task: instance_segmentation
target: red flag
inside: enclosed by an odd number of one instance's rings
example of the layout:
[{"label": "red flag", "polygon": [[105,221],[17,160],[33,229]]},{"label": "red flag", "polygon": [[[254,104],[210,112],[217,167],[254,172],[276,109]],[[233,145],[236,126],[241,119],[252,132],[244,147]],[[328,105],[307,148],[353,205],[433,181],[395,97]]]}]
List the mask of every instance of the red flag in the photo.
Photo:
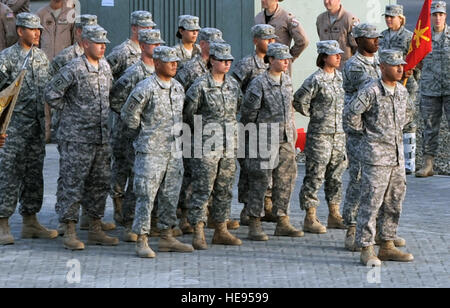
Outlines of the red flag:
[{"label": "red flag", "polygon": [[418,20],[407,56],[405,61],[408,63],[404,67],[405,72],[412,69],[426,57],[426,55],[432,51],[431,16],[431,6],[432,0],[425,0]]}]

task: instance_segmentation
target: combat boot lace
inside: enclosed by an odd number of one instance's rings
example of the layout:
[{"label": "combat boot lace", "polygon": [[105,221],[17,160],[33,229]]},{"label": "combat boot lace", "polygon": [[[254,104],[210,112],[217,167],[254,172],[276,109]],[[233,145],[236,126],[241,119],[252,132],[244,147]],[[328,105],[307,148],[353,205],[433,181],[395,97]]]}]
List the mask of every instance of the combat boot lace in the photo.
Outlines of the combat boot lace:
[{"label": "combat boot lace", "polygon": [[306,232],[318,234],[323,234],[327,232],[326,227],[322,225],[316,215],[316,208],[309,208],[308,210],[307,208],[307,213],[305,218],[304,223],[303,231]]}]

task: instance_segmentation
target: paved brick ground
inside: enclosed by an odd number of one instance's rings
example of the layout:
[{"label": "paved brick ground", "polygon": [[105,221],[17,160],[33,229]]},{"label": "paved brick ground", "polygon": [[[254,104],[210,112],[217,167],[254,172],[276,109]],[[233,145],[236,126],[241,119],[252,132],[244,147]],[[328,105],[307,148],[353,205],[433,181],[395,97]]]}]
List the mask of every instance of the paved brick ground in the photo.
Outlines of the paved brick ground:
[{"label": "paved brick ground", "polygon": [[[243,226],[235,232],[244,241],[241,247],[212,246],[206,251],[196,251],[192,254],[158,253],[156,259],[146,260],[135,257],[133,244],[122,243],[117,247],[88,246],[86,250],[79,252],[71,252],[63,248],[61,238],[54,240],[26,240],[20,238],[21,218],[17,212],[10,220],[16,244],[0,247],[0,287],[192,287],[196,288],[205,287],[283,288],[288,287],[450,287],[449,221],[450,177],[435,177],[427,179],[418,179],[409,175],[407,196],[404,206],[399,234],[407,239],[407,250],[415,255],[415,262],[405,264],[389,262],[384,263],[379,276],[381,283],[368,283],[367,277],[370,270],[359,263],[359,254],[345,251],[343,245],[345,230],[331,230],[325,235],[307,235],[303,238],[292,239],[271,236],[268,242],[253,242],[246,239],[248,228]],[[54,209],[58,163],[55,145],[48,145],[45,166],[45,203],[39,217],[46,226],[56,228],[57,222]],[[304,215],[298,207],[298,193],[304,173],[304,167],[300,166],[298,179],[291,209],[291,221],[300,228]],[[69,284],[66,277],[70,269],[66,262],[75,258],[80,262],[81,283]],[[241,208],[235,198],[232,209],[232,216],[238,219]],[[320,206],[318,212],[321,221],[326,221],[327,210],[325,206]],[[106,219],[112,221],[112,205],[108,198]],[[274,233],[274,224],[264,223],[264,228],[269,235]],[[80,239],[87,240],[87,231],[80,231]],[[210,244],[213,230],[207,230],[207,239]],[[157,240],[152,238],[150,245],[157,250]],[[191,242],[193,236],[183,236],[182,241]],[[325,205],[323,193],[320,198]],[[119,235],[119,230],[111,233]]]}]

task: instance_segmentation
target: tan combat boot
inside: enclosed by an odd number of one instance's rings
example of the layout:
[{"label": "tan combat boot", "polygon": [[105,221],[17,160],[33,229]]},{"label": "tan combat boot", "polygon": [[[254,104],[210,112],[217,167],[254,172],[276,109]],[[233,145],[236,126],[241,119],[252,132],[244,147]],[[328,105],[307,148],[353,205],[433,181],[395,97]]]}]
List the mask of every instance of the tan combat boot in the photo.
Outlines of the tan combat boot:
[{"label": "tan combat boot", "polygon": [[242,245],[242,241],[228,232],[227,225],[225,222],[221,223],[216,222],[215,224],[216,226],[213,237],[212,242],[212,244],[231,245],[238,245],[236,246]]},{"label": "tan combat boot", "polygon": [[264,208],[265,216],[261,218],[261,221],[268,222],[277,222],[277,216],[273,214],[272,215],[272,210],[273,204],[272,206],[272,201],[271,197],[267,197],[266,195],[264,203]]},{"label": "tan combat boot", "polygon": [[[123,205],[123,197],[114,197],[113,200],[113,205],[114,213],[113,218],[116,224],[122,226],[124,226],[123,215],[122,211]],[[108,230],[103,230],[106,231]]]},{"label": "tan combat boot", "polygon": [[175,227],[171,229],[172,231],[172,235],[175,237],[179,237],[183,235],[184,234],[181,229],[180,229],[176,227]]},{"label": "tan combat boot", "polygon": [[195,225],[194,230],[192,246],[197,250],[204,250],[208,249],[208,246],[206,242],[204,231],[204,222],[199,222]]},{"label": "tan combat boot", "polygon": [[119,239],[114,237],[110,237],[106,235],[102,229],[101,220],[99,219],[92,219],[91,217],[88,235],[88,240],[87,244],[90,245],[114,246],[115,246],[119,244]]},{"label": "tan combat boot", "polygon": [[348,228],[344,225],[342,216],[340,215],[339,206],[338,204],[330,204],[329,207],[329,214],[328,218],[327,227],[329,229],[346,229]]},{"label": "tan combat boot", "polygon": [[[87,212],[83,208],[82,213],[82,214],[80,218],[80,230],[89,230],[90,225],[89,224],[89,216]],[[104,231],[110,231],[116,229],[116,225],[113,223],[105,222],[101,221],[101,229]]]},{"label": "tan combat boot", "polygon": [[146,234],[141,235],[137,236],[136,246],[135,251],[136,249],[136,254],[141,258],[155,258],[156,255],[153,250],[149,247],[148,242],[148,238]]},{"label": "tan combat boot", "polygon": [[86,248],[85,247],[84,243],[80,241],[77,237],[76,230],[76,223],[72,221],[65,224],[65,232],[63,238],[63,244],[66,249],[75,250],[83,250]]},{"label": "tan combat boot", "polygon": [[409,262],[414,260],[414,258],[412,254],[402,252],[402,251],[396,248],[393,241],[382,241],[380,247],[378,255],[378,258],[383,261],[390,261]]},{"label": "tan combat boot", "polygon": [[296,229],[290,224],[288,216],[281,216],[279,217],[278,218],[278,223],[277,223],[274,235],[277,236],[302,237],[305,235],[302,231]]},{"label": "tan combat boot", "polygon": [[345,240],[345,249],[346,249],[353,252],[361,251],[361,248],[357,247],[355,243],[356,237],[355,239],[356,233],[356,226],[352,225],[348,227]]},{"label": "tan combat boot", "polygon": [[245,226],[249,226],[249,223],[250,219],[247,213],[246,209],[247,205],[245,204],[240,214],[240,225]]},{"label": "tan combat boot", "polygon": [[151,217],[151,222],[150,237],[159,237],[160,235],[160,230],[157,226],[158,218],[154,217]]},{"label": "tan combat boot", "polygon": [[59,223],[58,228],[57,226],[57,231],[59,236],[63,236],[65,232],[66,224],[64,223]]},{"label": "tan combat boot", "polygon": [[261,222],[259,217],[250,217],[248,238],[251,240],[258,241],[268,241],[268,237],[264,232],[262,228]]},{"label": "tan combat boot", "polygon": [[184,234],[191,234],[195,231],[194,230],[188,221],[188,209],[182,209],[182,212],[179,224],[179,227],[183,233]]},{"label": "tan combat boot", "polygon": [[235,230],[239,229],[240,226],[239,221],[230,219],[229,219],[226,221],[227,225],[227,229],[230,230]]},{"label": "tan combat boot", "polygon": [[376,255],[375,251],[374,246],[369,246],[367,247],[363,247],[361,251],[360,260],[362,264],[368,266],[366,265],[377,266],[377,267],[381,266],[381,262],[379,258]]},{"label": "tan combat boot", "polygon": [[7,218],[0,218],[0,245],[7,245],[14,244],[14,238],[10,232],[10,228],[8,222],[9,219]]},{"label": "tan combat boot", "polygon": [[307,212],[305,217],[303,231],[306,232],[318,234],[323,234],[327,232],[326,227],[322,225],[316,215],[316,208],[310,208],[305,212]]},{"label": "tan combat boot", "polygon": [[[395,246],[396,247],[405,247],[406,245],[406,240],[400,237],[395,237],[397,238],[393,241]],[[376,245],[381,245],[382,241],[379,237],[378,234],[375,239]]]},{"label": "tan combat boot", "polygon": [[58,237],[58,232],[55,230],[47,229],[41,225],[40,224],[37,219],[36,215],[31,215],[27,216],[23,216],[22,234],[22,238],[32,238],[49,239],[53,239],[57,237]]},{"label": "tan combat boot", "polygon": [[191,245],[182,243],[173,237],[170,229],[164,229],[166,230],[161,230],[159,243],[158,244],[158,250],[162,252],[192,252],[195,250],[194,249]]},{"label": "tan combat boot", "polygon": [[132,232],[132,222],[125,222],[124,224],[125,228],[122,235],[122,241],[127,242],[136,242],[138,238],[138,235]]},{"label": "tan combat boot", "polygon": [[417,171],[416,170],[415,176],[418,177],[426,177],[433,176],[434,174],[433,168],[434,162],[434,157],[429,155],[424,155],[424,163],[421,169]]}]

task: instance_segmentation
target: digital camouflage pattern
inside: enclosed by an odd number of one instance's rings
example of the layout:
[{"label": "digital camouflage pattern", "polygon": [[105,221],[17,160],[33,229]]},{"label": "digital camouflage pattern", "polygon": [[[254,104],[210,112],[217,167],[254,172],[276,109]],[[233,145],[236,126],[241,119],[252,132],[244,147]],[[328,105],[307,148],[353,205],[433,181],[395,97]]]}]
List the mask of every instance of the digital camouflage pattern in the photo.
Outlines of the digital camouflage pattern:
[{"label": "digital camouflage pattern", "polygon": [[53,76],[64,66],[74,59],[84,54],[84,49],[77,43],[74,44],[61,51],[58,55],[54,57],[50,64],[50,72],[51,76]]},{"label": "digital camouflage pattern", "polygon": [[344,108],[344,119],[348,128],[361,133],[361,143],[358,155],[362,164],[361,195],[361,203],[357,218],[356,242],[361,248],[375,244],[375,232],[377,222],[382,240],[391,240],[395,239],[401,209],[406,189],[406,184],[403,148],[403,127],[411,121],[407,116],[407,89],[398,83],[393,96],[386,91],[380,79],[374,81],[365,88]]},{"label": "digital camouflage pattern", "polygon": [[141,57],[141,50],[139,44],[134,42],[130,38],[118,46],[114,47],[110,54],[106,58],[111,68],[111,70],[115,80],[119,79],[127,68],[139,61]]},{"label": "digital camouflage pattern", "polygon": [[450,124],[450,81],[448,77],[450,70],[450,30],[447,24],[439,40],[437,38],[436,33],[432,30],[433,48],[432,52],[427,55],[423,61],[422,76],[420,82],[420,92],[421,94],[420,107],[421,114],[424,122],[423,141],[423,154],[436,157],[439,146],[439,129],[441,124],[443,109],[446,116],[448,124]]},{"label": "digital camouflage pattern", "polygon": [[[169,84],[162,82],[155,74],[140,82],[131,93],[121,111],[121,118],[130,129],[140,129],[139,135],[134,142],[136,157],[134,167],[134,189],[136,197],[136,211],[133,226],[133,232],[137,234],[149,234],[150,230],[151,214],[157,194],[158,194],[158,206],[157,215],[159,229],[167,229],[173,227],[176,222],[176,211],[183,175],[183,164],[181,155],[176,155],[177,150],[181,151],[181,126],[183,119],[183,109],[185,94],[182,86],[173,78]],[[180,126],[178,131],[176,126]]]},{"label": "digital camouflage pattern", "polygon": [[194,44],[194,48],[193,48],[192,52],[188,52],[185,48],[182,43],[180,43],[172,47],[176,49],[177,55],[180,59],[178,66],[178,70],[182,69],[185,64],[193,58],[198,55],[201,55],[201,49],[199,45],[198,44]]},{"label": "digital camouflage pattern", "polygon": [[[279,216],[288,216],[291,196],[297,173],[297,165],[295,159],[293,115],[293,93],[291,80],[289,76],[283,73],[280,83],[272,79],[267,71],[254,79],[248,87],[241,110],[241,122],[245,125],[252,123],[259,125],[263,123],[270,124],[278,124],[279,132],[279,139],[273,145],[270,132],[266,141],[268,146],[278,146],[278,164],[267,168],[263,169],[261,163],[266,162],[258,151],[258,158],[249,158],[245,161],[248,172],[249,189],[248,196],[248,216],[259,217],[264,216],[264,201],[271,177],[273,182],[272,193],[273,213]],[[259,126],[257,130],[259,135]]]},{"label": "digital camouflage pattern", "polygon": [[342,75],[337,69],[333,75],[325,73],[321,68],[309,77],[305,81],[299,90],[294,94],[294,108],[306,117],[310,117],[305,148],[306,162],[306,172],[300,194],[300,205],[303,210],[319,205],[318,191],[325,181],[325,194],[328,204],[340,204],[342,196],[342,176],[347,166],[345,144],[346,140],[342,124],[342,119],[344,104],[344,91],[342,87]]},{"label": "digital camouflage pattern", "polygon": [[[21,215],[32,215],[40,211],[43,199],[43,165],[45,153],[44,122],[44,104],[42,96],[45,85],[49,79],[48,68],[49,62],[44,52],[33,46],[32,56],[26,67],[27,71],[19,94],[11,121],[7,130],[8,140],[0,150],[0,218],[9,218],[15,211],[18,200],[20,204],[19,211]],[[19,74],[28,52],[17,43],[0,53],[0,90],[12,84]]]},{"label": "digital camouflage pattern", "polygon": [[[111,194],[113,198],[118,197],[125,197],[124,199],[122,211],[125,222],[133,221],[135,206],[135,197],[133,189],[133,178],[134,180],[133,166],[135,158],[133,143],[138,134],[138,130],[133,130],[128,128],[119,117],[113,126],[112,133],[111,142],[113,154],[111,186]],[[150,67],[141,60],[129,68],[125,72],[114,84],[110,93],[110,97],[111,109],[119,114],[129,95],[139,82],[150,76],[154,71],[154,67]],[[127,186],[126,193],[123,189]]]},{"label": "digital camouflage pattern", "polygon": [[[232,155],[237,145],[237,133],[231,141],[224,138],[224,151],[213,149],[219,153],[203,153],[202,158],[195,158],[191,160],[192,194],[188,204],[189,212],[189,222],[194,225],[201,221],[206,222],[206,210],[210,196],[212,196],[211,214],[214,222],[225,222],[229,217],[231,209],[232,191],[236,169],[235,157],[227,157],[225,152],[230,145],[233,149]],[[225,76],[225,81],[220,85],[215,82],[212,75],[208,73],[195,81],[186,94],[186,105],[184,109],[184,116],[187,123],[193,124],[195,115],[202,116],[202,127],[208,124],[220,124],[225,135],[226,125],[232,125],[236,127],[237,123],[236,116],[242,100],[242,94],[238,82],[229,76]],[[204,135],[202,144],[212,136]]]},{"label": "digital camouflage pattern", "polygon": [[[359,206],[360,190],[361,168],[358,155],[357,156],[360,139],[360,135],[348,130],[347,130],[344,123],[344,128],[347,137],[346,146],[348,162],[349,177],[349,181],[346,192],[343,208],[343,212],[344,224],[349,225],[356,225],[356,216]],[[370,62],[358,52],[346,62],[343,72],[343,87],[345,91],[345,105],[349,103],[359,90],[365,87],[368,83],[381,77],[381,73],[379,59],[376,54],[374,58],[374,63]]]},{"label": "digital camouflage pattern", "polygon": [[111,151],[109,143],[110,129],[107,125],[110,111],[109,98],[109,93],[112,83],[112,75],[108,64],[105,59],[100,59],[98,69],[91,64],[84,55],[73,60],[59,71],[46,86],[45,93],[46,102],[53,108],[60,110],[61,117],[58,132],[58,138],[60,154],[60,171],[58,184],[56,209],[61,223],[66,223],[70,221],[78,221],[80,204],[82,204],[91,218],[98,219],[103,218],[109,188],[110,174],[110,159]]},{"label": "digital camouflage pattern", "polygon": [[257,56],[255,52],[252,54],[247,56],[240,60],[234,67],[231,74],[236,80],[240,83],[242,91],[245,93],[250,82],[257,76],[265,72],[269,68],[269,64],[264,63],[264,59]]},{"label": "digital camouflage pattern", "polygon": [[207,64],[202,58],[200,54],[191,59],[191,60],[185,63],[182,69],[178,70],[177,74],[175,77],[176,80],[180,82],[186,91],[187,91],[197,78],[202,76],[208,72]]}]

